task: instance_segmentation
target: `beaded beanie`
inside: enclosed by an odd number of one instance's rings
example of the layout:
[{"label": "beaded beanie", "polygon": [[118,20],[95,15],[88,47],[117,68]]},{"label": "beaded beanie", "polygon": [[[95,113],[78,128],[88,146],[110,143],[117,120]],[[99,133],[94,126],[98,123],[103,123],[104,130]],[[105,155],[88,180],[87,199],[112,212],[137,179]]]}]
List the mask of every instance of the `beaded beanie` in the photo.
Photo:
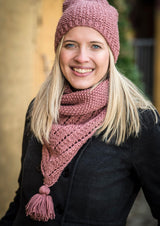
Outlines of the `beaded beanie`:
[{"label": "beaded beanie", "polygon": [[77,26],[86,26],[92,28],[96,30],[104,37],[108,44],[113,54],[115,62],[117,61],[119,53],[120,47],[119,41],[118,18],[118,13],[116,9],[107,2],[107,0],[65,0],[63,4],[63,13],[58,23],[55,35],[55,49],[56,51],[57,47],[61,40],[64,35],[71,29]]}]

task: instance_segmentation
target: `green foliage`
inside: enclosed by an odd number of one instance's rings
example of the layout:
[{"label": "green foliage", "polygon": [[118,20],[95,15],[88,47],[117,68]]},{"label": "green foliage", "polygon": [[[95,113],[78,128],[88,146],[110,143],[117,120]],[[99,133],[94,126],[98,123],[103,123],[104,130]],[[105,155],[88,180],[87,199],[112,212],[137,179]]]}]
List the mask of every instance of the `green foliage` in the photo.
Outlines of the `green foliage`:
[{"label": "green foliage", "polygon": [[129,22],[129,16],[128,18],[129,12],[129,6],[126,0],[118,0],[120,1],[114,0],[108,0],[108,2],[118,10],[119,14],[119,25],[120,45],[120,54],[116,65],[119,71],[132,81],[135,84],[140,88],[143,89],[143,84],[141,79],[141,75],[136,66],[134,60],[134,53],[131,35],[132,34],[132,30],[131,26]]}]

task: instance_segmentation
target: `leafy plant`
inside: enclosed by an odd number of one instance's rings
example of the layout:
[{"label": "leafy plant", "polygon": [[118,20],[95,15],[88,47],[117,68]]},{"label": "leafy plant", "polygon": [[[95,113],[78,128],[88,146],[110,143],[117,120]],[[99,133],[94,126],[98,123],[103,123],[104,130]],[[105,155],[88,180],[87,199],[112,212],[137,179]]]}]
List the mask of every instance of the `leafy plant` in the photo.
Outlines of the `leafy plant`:
[{"label": "leafy plant", "polygon": [[136,66],[134,59],[133,37],[133,31],[131,25],[129,21],[129,9],[130,11],[129,5],[126,0],[119,0],[121,1],[113,0],[108,0],[108,2],[118,10],[119,14],[119,26],[120,46],[120,54],[116,65],[119,71],[123,74],[128,78],[141,89],[143,90],[144,88],[144,86],[141,79],[142,77]]}]

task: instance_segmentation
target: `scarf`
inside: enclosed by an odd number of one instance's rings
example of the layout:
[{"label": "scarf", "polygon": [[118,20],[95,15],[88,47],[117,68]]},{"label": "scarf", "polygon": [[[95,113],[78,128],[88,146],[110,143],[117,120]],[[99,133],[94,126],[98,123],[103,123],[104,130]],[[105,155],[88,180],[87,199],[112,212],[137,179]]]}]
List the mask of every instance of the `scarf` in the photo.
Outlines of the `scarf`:
[{"label": "scarf", "polygon": [[44,178],[43,184],[39,189],[39,193],[34,195],[30,200],[26,206],[26,215],[31,217],[32,219],[40,221],[48,221],[49,219],[53,220],[55,216],[54,206],[52,198],[49,194],[50,194],[50,187],[54,185],[57,181],[65,167],[69,164],[78,151],[97,130],[102,124],[104,120],[106,113],[108,98],[108,91],[109,83],[107,79],[99,84],[94,88],[91,88],[74,92],[68,86],[65,90],[61,100],[61,104],[59,112],[59,121],[57,124],[53,123],[50,133],[49,138],[49,144],[45,140],[42,150],[41,170]]}]

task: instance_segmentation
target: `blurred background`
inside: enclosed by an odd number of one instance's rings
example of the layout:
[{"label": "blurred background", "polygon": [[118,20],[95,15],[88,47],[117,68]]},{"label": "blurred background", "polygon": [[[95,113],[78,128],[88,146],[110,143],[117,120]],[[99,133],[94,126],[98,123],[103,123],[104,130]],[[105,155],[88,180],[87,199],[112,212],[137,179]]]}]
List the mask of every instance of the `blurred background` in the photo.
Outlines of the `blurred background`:
[{"label": "blurred background", "polygon": [[[0,217],[3,216],[8,207],[9,203],[13,198],[18,185],[17,180],[20,168],[21,146],[25,115],[28,105],[37,92],[40,86],[50,71],[54,60],[54,33],[58,20],[61,15],[61,11],[63,0],[4,0],[0,0],[0,107],[0,182]],[[160,0],[110,0],[109,2],[119,10],[119,22],[121,49],[120,56],[117,65],[118,69],[134,82],[151,99],[160,113]],[[127,226],[155,226],[156,222],[151,215],[149,208],[143,196],[142,192],[140,192],[130,214],[128,221]]]}]

